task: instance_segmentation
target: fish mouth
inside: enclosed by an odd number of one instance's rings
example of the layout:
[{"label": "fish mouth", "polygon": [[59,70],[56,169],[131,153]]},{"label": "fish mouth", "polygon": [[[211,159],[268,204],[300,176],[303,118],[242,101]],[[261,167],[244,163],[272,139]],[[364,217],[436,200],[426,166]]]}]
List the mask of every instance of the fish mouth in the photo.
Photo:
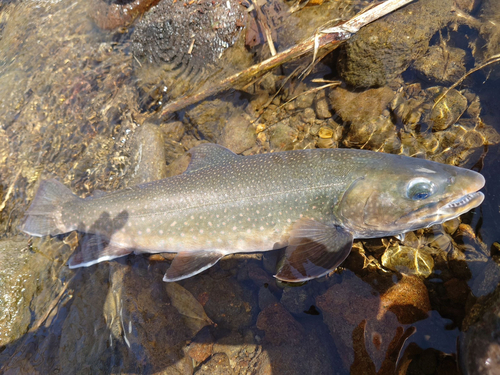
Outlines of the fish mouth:
[{"label": "fish mouth", "polygon": [[450,215],[455,215],[452,217],[455,217],[478,206],[483,202],[484,198],[484,193],[475,191],[475,192],[467,194],[459,198],[447,203],[438,209],[437,215],[441,215],[445,216]]}]

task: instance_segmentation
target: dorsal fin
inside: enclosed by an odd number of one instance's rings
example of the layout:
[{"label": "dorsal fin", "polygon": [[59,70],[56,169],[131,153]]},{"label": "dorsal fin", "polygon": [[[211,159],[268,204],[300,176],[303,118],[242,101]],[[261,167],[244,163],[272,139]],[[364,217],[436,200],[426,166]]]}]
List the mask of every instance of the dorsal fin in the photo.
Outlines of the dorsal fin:
[{"label": "dorsal fin", "polygon": [[188,167],[184,173],[190,173],[205,168],[213,166],[219,164],[224,164],[233,161],[238,158],[238,155],[226,148],[217,144],[205,143],[192,148],[189,152],[191,159],[190,163]]}]

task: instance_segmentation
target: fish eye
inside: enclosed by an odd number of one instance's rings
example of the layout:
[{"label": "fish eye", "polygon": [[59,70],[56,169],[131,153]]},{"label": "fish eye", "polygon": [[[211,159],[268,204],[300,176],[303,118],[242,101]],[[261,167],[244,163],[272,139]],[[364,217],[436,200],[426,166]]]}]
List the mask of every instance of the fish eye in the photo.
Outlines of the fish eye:
[{"label": "fish eye", "polygon": [[415,178],[408,183],[406,191],[407,197],[413,200],[423,200],[427,198],[433,194],[435,189],[434,183],[427,179],[423,178]]}]

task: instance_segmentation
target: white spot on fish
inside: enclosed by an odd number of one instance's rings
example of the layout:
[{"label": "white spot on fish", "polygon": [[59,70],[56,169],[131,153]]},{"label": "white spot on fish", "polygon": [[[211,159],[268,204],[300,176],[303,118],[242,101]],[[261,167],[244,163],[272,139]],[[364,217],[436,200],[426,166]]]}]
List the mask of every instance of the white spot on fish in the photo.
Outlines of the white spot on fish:
[{"label": "white spot on fish", "polygon": [[427,173],[431,173],[434,174],[437,172],[423,167],[420,167],[415,170],[418,172]]},{"label": "white spot on fish", "polygon": [[171,223],[170,227],[173,227],[178,223],[175,221]]}]

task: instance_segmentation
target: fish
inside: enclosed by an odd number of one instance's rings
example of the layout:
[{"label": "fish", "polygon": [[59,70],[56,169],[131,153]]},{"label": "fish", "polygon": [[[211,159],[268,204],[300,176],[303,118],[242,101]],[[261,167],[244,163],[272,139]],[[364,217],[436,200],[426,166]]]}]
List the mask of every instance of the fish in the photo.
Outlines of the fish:
[{"label": "fish", "polygon": [[168,283],[196,275],[212,266],[227,254],[260,252],[284,248],[284,260],[275,277],[286,282],[301,282],[327,275],[342,263],[351,251],[353,240],[396,236],[453,219],[483,203],[484,195],[480,190],[485,184],[484,176],[475,171],[422,159],[358,149],[306,149],[245,156],[238,155],[219,145],[206,143],[190,149],[191,161],[185,172],[179,175],[130,187],[110,193],[100,192],[86,198],[77,197],[66,186],[54,179],[42,181],[21,225],[21,230],[32,236],[59,235],[74,231],[85,233],[77,249],[68,262],[69,268],[86,267],[133,253],[177,253],[163,279]]}]

